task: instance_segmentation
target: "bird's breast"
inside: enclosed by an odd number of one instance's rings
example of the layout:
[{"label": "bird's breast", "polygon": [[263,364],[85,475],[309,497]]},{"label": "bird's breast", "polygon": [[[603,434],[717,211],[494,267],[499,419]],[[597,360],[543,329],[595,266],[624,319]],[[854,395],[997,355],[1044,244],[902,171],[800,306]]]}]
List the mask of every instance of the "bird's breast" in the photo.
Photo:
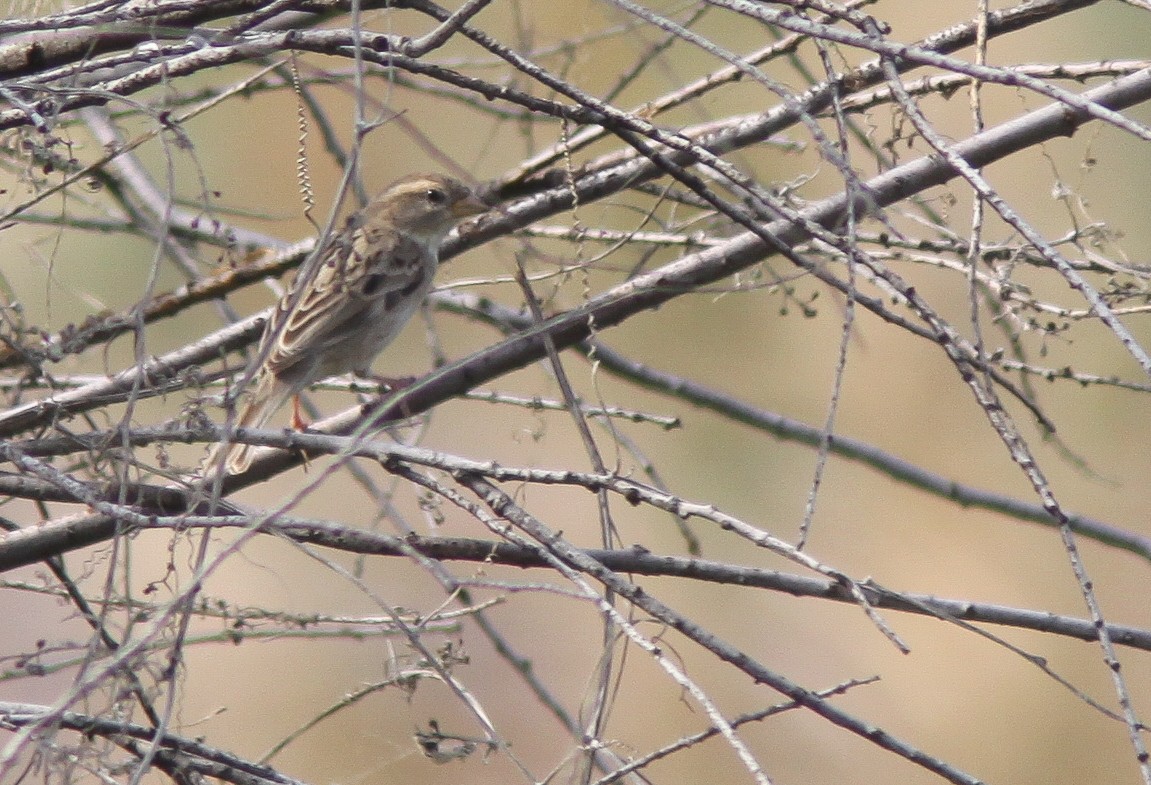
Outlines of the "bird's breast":
[{"label": "bird's breast", "polygon": [[346,337],[348,353],[353,361],[347,370],[361,369],[371,365],[376,356],[394,340],[414,314],[432,286],[436,266],[434,257],[413,268],[409,277],[400,285],[380,291],[378,282],[374,290],[364,289],[365,295],[369,297],[369,302],[361,321],[349,325]]}]

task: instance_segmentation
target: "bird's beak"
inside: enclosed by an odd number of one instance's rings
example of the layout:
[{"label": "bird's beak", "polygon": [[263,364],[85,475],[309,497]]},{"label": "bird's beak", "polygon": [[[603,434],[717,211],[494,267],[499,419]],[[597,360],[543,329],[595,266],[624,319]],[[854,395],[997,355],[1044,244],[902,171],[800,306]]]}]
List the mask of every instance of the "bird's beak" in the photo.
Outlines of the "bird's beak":
[{"label": "bird's beak", "polygon": [[473,194],[469,194],[468,196],[455,202],[450,208],[450,212],[453,217],[460,219],[470,216],[477,215],[488,211],[489,207]]}]

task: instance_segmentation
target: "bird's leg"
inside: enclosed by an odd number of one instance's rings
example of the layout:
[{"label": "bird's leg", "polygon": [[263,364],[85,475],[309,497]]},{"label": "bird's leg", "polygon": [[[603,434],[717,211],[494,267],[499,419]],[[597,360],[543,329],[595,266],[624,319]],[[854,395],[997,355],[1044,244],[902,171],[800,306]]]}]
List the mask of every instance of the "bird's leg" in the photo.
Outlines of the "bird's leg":
[{"label": "bird's leg", "polygon": [[409,386],[415,382],[417,378],[416,376],[393,377],[388,377],[372,373],[369,369],[359,370],[354,372],[356,377],[372,383],[377,386],[377,393],[382,395],[394,392]]},{"label": "bird's leg", "polygon": [[[298,395],[292,395],[292,416],[290,422],[291,429],[301,432],[306,431],[310,424],[304,419],[300,410],[300,399]],[[298,452],[302,459],[302,467],[306,473],[310,466],[310,461],[308,455],[302,450]]]},{"label": "bird's leg", "polygon": [[[364,407],[365,414],[379,405],[384,397],[397,392],[412,385],[417,381],[418,377],[414,376],[398,377],[387,377],[375,374],[368,369],[354,372],[357,377],[372,381],[377,385],[377,393],[382,399],[371,402]],[[411,414],[406,403],[401,406],[403,417],[410,417]]]},{"label": "bird's leg", "polygon": [[310,424],[303,418],[300,408],[300,399],[297,394],[292,397],[292,415],[290,423],[293,430],[304,432]]}]

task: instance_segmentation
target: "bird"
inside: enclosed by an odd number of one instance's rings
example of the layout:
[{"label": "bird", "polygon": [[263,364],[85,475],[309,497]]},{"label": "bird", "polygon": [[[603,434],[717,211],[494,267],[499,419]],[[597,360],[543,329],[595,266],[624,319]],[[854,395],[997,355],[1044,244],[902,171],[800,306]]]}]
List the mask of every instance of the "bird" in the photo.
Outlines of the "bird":
[{"label": "bird", "polygon": [[[272,312],[244,378],[252,379],[243,391],[235,422],[237,428],[261,428],[289,398],[294,398],[292,426],[299,431],[306,426],[298,411],[298,395],[308,386],[323,379],[351,372],[366,379],[376,356],[389,345],[413,315],[430,290],[439,261],[439,246],[447,234],[464,218],[485,212],[488,208],[465,184],[447,175],[411,174],[392,183],[352,216],[303,266]],[[250,445],[218,443],[202,464],[207,474],[218,463],[220,449],[229,450],[224,465],[227,474],[243,474],[251,465],[253,449]]]}]

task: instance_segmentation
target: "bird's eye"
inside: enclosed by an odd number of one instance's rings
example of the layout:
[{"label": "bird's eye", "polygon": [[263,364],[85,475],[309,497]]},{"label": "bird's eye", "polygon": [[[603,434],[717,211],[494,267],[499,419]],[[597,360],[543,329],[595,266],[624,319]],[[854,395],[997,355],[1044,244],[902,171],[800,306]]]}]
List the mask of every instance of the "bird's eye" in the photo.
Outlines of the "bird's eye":
[{"label": "bird's eye", "polygon": [[425,195],[427,200],[430,204],[438,206],[446,203],[447,199],[447,194],[442,189],[436,188],[429,188]]}]

